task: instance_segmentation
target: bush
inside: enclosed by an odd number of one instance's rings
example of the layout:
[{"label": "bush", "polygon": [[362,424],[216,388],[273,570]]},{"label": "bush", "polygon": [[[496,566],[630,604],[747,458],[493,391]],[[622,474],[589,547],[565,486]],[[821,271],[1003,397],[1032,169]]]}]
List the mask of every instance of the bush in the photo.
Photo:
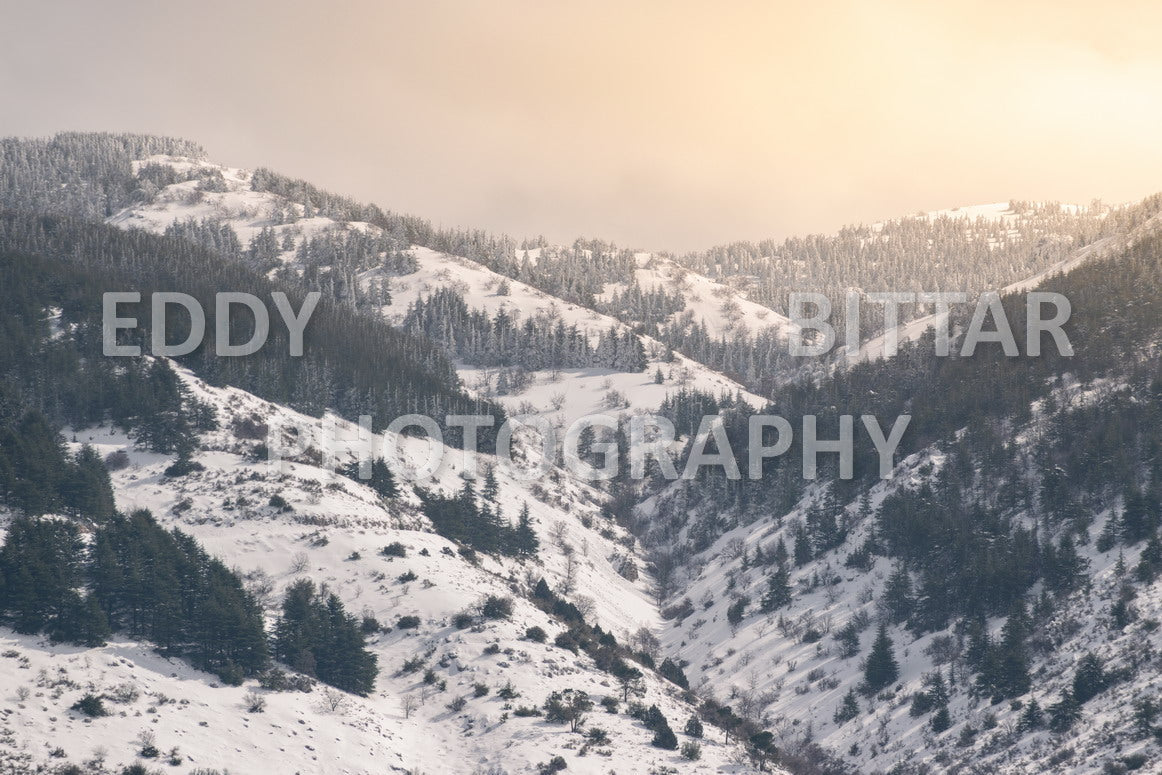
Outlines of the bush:
[{"label": "bush", "polygon": [[567,769],[567,763],[561,755],[553,757],[548,763],[542,763],[538,764],[538,775],[552,775],[563,770]]},{"label": "bush", "polygon": [[130,464],[129,456],[125,450],[117,450],[107,455],[104,462],[108,471],[113,472],[127,468]]},{"label": "bush", "polygon": [[414,571],[409,570],[402,574],[397,577],[397,581],[400,583],[408,583],[417,580],[418,576]]},{"label": "bush", "polygon": [[601,699],[600,703],[607,712],[611,714],[617,714],[619,706],[619,701],[616,697],[606,696]]},{"label": "bush", "polygon": [[397,627],[404,630],[409,629],[414,629],[419,627],[421,623],[420,617],[413,615],[407,615],[405,616],[400,616],[397,621]]},{"label": "bush", "polygon": [[246,694],[244,698],[244,705],[248,713],[259,713],[264,712],[266,705],[266,699],[261,695],[252,691]]},{"label": "bush", "polygon": [[474,697],[478,698],[486,696],[490,693],[490,687],[481,682],[478,682],[473,685],[474,693]]},{"label": "bush", "polygon": [[529,706],[519,706],[513,711],[513,715],[517,717],[537,717],[542,715],[542,712],[540,708]]},{"label": "bush", "polygon": [[1138,752],[1139,753],[1130,754],[1122,758],[1122,763],[1128,771],[1135,771],[1144,767],[1148,760],[1148,756],[1144,753]]},{"label": "bush", "polygon": [[539,643],[544,643],[547,639],[547,634],[544,629],[538,626],[533,626],[526,629],[525,637],[529,640]]},{"label": "bush", "polygon": [[314,686],[313,680],[307,676],[299,674],[289,674],[278,668],[272,668],[258,677],[259,684],[264,690],[277,692],[292,691],[311,692]]},{"label": "bush", "polygon": [[382,556],[389,557],[397,557],[401,558],[406,557],[407,551],[403,544],[399,542],[393,542],[382,549],[380,553]]},{"label": "bush", "polygon": [[680,752],[685,759],[692,761],[698,761],[701,757],[701,747],[696,741],[689,741],[681,745]]},{"label": "bush", "polygon": [[666,723],[658,726],[651,741],[651,745],[658,748],[669,750],[674,750],[678,749],[678,742],[676,737],[671,728]]},{"label": "bush", "polygon": [[475,621],[474,615],[468,612],[458,612],[453,616],[452,621],[453,626],[457,629],[466,629],[472,626]]},{"label": "bush", "polygon": [[460,712],[465,706],[467,701],[463,696],[457,695],[447,704],[447,708],[453,712]]},{"label": "bush", "polygon": [[511,597],[504,597],[493,595],[489,595],[484,601],[481,607],[481,615],[485,618],[494,620],[511,618],[513,611],[513,601]]},{"label": "bush", "polygon": [[361,629],[364,634],[374,634],[380,631],[381,625],[375,617],[371,615],[364,615],[362,618]]},{"label": "bush", "polygon": [[70,708],[92,718],[106,716],[108,712],[101,697],[90,693],[85,695]]},{"label": "bush", "polygon": [[216,673],[223,683],[229,686],[241,686],[245,677],[241,667],[236,664],[231,662],[218,669]]},{"label": "bush", "polygon": [[575,654],[577,653],[580,645],[575,636],[569,631],[564,631],[557,635],[554,641],[556,646],[570,651]]},{"label": "bush", "polygon": [[164,470],[163,475],[168,478],[178,478],[183,477],[191,473],[200,472],[205,470],[204,465],[194,460],[180,458]]}]

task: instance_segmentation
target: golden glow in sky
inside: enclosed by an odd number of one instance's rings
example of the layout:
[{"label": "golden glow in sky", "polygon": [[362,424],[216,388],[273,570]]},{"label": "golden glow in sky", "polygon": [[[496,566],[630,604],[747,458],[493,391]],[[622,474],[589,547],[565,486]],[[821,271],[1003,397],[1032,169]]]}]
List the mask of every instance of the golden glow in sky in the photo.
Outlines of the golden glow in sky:
[{"label": "golden glow in sky", "polygon": [[845,223],[1009,198],[1124,202],[1162,189],[1162,8],[1153,3],[943,3],[429,2],[345,2],[53,3],[0,0],[9,40],[0,51],[0,134],[41,135],[65,129],[131,130],[181,135],[203,143],[216,161],[243,166],[265,165],[338,191],[435,221],[566,241],[583,234],[643,248],[685,250],[730,241],[831,230]]}]

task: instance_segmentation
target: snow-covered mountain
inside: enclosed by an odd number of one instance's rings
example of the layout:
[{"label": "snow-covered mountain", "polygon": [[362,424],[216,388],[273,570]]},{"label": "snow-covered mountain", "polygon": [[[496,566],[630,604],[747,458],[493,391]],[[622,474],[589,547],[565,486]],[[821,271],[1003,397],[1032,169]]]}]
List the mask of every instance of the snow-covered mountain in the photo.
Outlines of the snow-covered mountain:
[{"label": "snow-covered mountain", "polygon": [[[483,319],[578,330],[595,352],[611,331],[640,343],[644,366],[587,361],[546,368],[460,350],[449,353],[464,392],[518,415],[542,416],[559,429],[595,411],[625,417],[715,399],[723,416],[739,419],[770,404],[780,412],[915,412],[919,429],[889,479],[795,483],[731,483],[711,474],[694,481],[594,485],[557,466],[541,481],[526,482],[488,455],[443,448],[444,466],[418,490],[403,483],[391,498],[336,471],[360,450],[358,427],[332,411],[321,419],[177,364],[184,392],[216,415],[217,427],[197,433],[196,471],[170,475],[177,452],[156,453],[113,422],[65,428],[68,448],[118,460],[110,479],[119,510],[146,508],[166,527],[178,527],[237,572],[275,625],[284,589],[303,577],[325,585],[363,620],[380,669],[374,690],[362,698],[317,685],[309,692],[265,690],[255,678],[235,687],[116,633],[104,646],[70,646],[0,628],[1,754],[12,767],[73,764],[116,772],[140,759],[153,768],[322,772],[554,772],[558,756],[570,772],[750,772],[776,764],[791,772],[1118,772],[1159,765],[1156,691],[1162,599],[1153,576],[1156,536],[1127,528],[1135,491],[1152,497],[1153,364],[1160,344],[1148,279],[1158,260],[1158,201],[1102,211],[1010,203],[938,212],[844,233],[835,244],[878,239],[906,265],[920,241],[959,246],[979,264],[956,274],[1012,294],[1045,287],[1075,292],[1081,312],[1106,311],[1073,331],[1089,344],[1077,362],[1020,369],[993,361],[929,365],[923,349],[930,316],[900,324],[901,359],[877,360],[878,338],[863,343],[856,370],[830,360],[801,370],[760,358],[795,330],[756,278],[770,279],[770,255],[748,264],[737,250],[700,258],[648,254],[591,243],[565,248],[457,233],[432,236],[422,225],[260,173],[213,164],[191,146],[135,140],[105,178],[78,170],[26,201],[9,192],[6,204],[184,240],[270,279],[322,289],[335,303],[405,328],[416,305],[445,290]],[[423,497],[462,491],[470,462],[495,477],[494,507],[510,521],[526,507],[540,547],[534,559],[478,552],[440,534]],[[964,541],[964,566],[946,565],[948,579],[1002,578],[978,567],[993,559],[1020,578],[997,582],[1028,610],[989,599],[966,613],[908,541],[935,556]],[[641,682],[623,682],[608,653],[571,644],[573,610],[637,663]],[[1094,459],[1083,460],[1065,428],[1107,422],[1137,454],[1125,463],[1093,429]],[[959,510],[970,514],[945,541],[914,524],[895,535],[890,521]],[[546,700],[582,690],[595,702],[576,726],[544,717]],[[1018,642],[1027,687],[997,686],[1010,639]],[[394,472],[426,456],[426,440],[394,436]],[[867,684],[880,646],[879,623],[897,670],[882,687]],[[1079,669],[1097,658],[1098,677],[1068,725]],[[650,705],[667,720],[682,748],[656,746]],[[112,715],[89,718],[71,707],[84,695],[104,696]],[[1067,486],[1055,474],[1089,469],[1096,479]],[[296,448],[286,461],[266,459],[276,442]],[[965,244],[990,241],[996,265]],[[485,615],[489,601],[508,599],[511,612]],[[50,244],[11,226],[4,238]],[[694,717],[703,719],[704,736],[686,733]]]}]

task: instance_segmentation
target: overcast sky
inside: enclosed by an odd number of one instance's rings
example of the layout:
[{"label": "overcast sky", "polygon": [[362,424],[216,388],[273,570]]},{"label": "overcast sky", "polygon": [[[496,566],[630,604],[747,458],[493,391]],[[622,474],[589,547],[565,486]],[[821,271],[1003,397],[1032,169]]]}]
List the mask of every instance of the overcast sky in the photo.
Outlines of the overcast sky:
[{"label": "overcast sky", "polygon": [[789,236],[924,210],[1015,198],[1072,201],[1127,201],[1162,189],[1162,5],[1150,2],[1055,3],[737,2],[509,2],[384,2],[218,2],[0,0],[4,42],[0,49],[0,135],[44,135],[65,129],[124,130],[180,135],[201,142],[215,160],[240,167],[268,166],[338,191],[435,221],[567,241],[577,236],[602,237],[626,246],[683,251],[741,239]]}]

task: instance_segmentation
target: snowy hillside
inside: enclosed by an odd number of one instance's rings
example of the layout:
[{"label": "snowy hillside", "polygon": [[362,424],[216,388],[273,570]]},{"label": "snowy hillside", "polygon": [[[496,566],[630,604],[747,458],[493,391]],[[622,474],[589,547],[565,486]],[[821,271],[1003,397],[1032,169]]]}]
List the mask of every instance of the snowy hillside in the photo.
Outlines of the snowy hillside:
[{"label": "snowy hillside", "polygon": [[[245,673],[202,673],[157,645],[127,638],[123,620],[100,647],[53,644],[48,627],[0,628],[0,766],[139,775],[132,765],[210,775],[212,771],[550,773],[750,773],[778,765],[797,775],[1152,771],[1162,759],[1162,656],[1162,408],[1159,197],[1119,209],[1015,202],[945,210],[774,243],[743,243],[679,258],[579,240],[571,247],[431,227],[275,174],[220,166],[171,141],[110,137],[64,141],[40,198],[70,218],[73,193],[104,223],[66,224],[0,212],[9,294],[25,292],[0,330],[15,376],[0,375],[0,476],[31,460],[4,501],[29,503],[41,526],[67,518],[96,547],[114,506],[100,503],[105,461],[117,510],[149,509],[163,527],[182,530],[238,574],[273,645],[297,582],[324,585],[364,638],[379,667],[373,690],[333,691],[311,651],[279,651],[281,667],[319,680],[272,678],[265,663]],[[739,478],[708,465],[692,480],[669,482],[658,472],[593,484],[556,465],[531,482],[490,455],[396,434],[382,450],[391,488],[350,472],[369,443],[351,421],[369,406],[411,411],[456,406],[538,418],[561,430],[585,415],[663,412],[687,434],[669,449],[687,455],[699,416],[720,414],[732,445],[760,412],[790,417],[796,436],[787,454],[760,461],[765,476]],[[263,287],[321,291],[331,311],[325,359],[230,368],[208,358],[102,363],[96,329],[84,327],[94,289],[177,255],[213,279],[232,269]],[[944,319],[904,316],[895,338],[919,344],[905,358],[882,360],[883,334],[863,342],[857,358],[803,362],[783,353],[792,324],[775,311],[792,289],[869,292],[882,280],[896,290],[1058,290],[1075,301],[1077,356],[928,358],[923,334]],[[843,479],[827,451],[818,480],[798,467],[807,455],[798,416],[820,417],[822,438],[835,438],[833,420],[857,414],[888,421],[905,413],[913,422],[887,479],[876,478],[872,450],[858,425],[855,474]],[[72,143],[99,148],[114,170],[73,192]],[[46,467],[94,476],[94,506]],[[103,606],[92,581],[69,587],[79,603]],[[442,466],[414,483],[408,476],[435,452]],[[538,449],[518,433],[517,460],[536,461]],[[0,527],[17,536],[27,521],[5,510]],[[0,580],[26,591],[36,583],[13,572]],[[64,425],[65,452],[43,440]],[[185,272],[161,277],[203,292]],[[8,405],[38,410],[52,422],[22,416]],[[79,617],[66,594],[59,617]]]},{"label": "snowy hillside", "polygon": [[[321,233],[356,231],[376,234],[383,230],[366,222],[338,221],[322,216],[307,217],[301,206],[271,193],[251,190],[251,172],[198,160],[155,156],[134,165],[167,165],[182,174],[220,176],[222,191],[203,190],[200,176],[164,187],[148,203],[129,207],[107,219],[111,225],[162,232],[175,223],[208,219],[229,225],[244,246],[267,228],[277,235],[283,262],[294,266],[296,246]],[[401,322],[411,302],[446,286],[461,293],[470,308],[494,315],[502,309],[514,315],[517,322],[533,317],[577,326],[595,340],[597,332],[625,328],[624,324],[588,308],[557,299],[522,282],[507,278],[469,259],[449,255],[420,246],[406,248],[416,261],[416,270],[401,274],[374,269],[363,272],[357,281],[364,287],[384,278],[389,283],[392,301],[382,309],[387,319]],[[758,406],[764,401],[735,382],[682,355],[664,361],[665,347],[647,336],[643,339],[650,362],[643,374],[629,374],[598,370],[571,371],[568,375],[568,389],[549,381],[550,374],[538,374],[538,386],[527,393],[500,397],[501,402],[516,410],[526,401],[543,410],[553,395],[566,394],[561,418],[567,422],[595,411],[655,409],[668,392],[682,386],[717,393],[739,394]],[[683,313],[696,322],[706,321],[715,334],[728,332],[744,321],[751,327],[767,324],[781,329],[788,325],[784,318],[739,296],[727,287],[676,266],[672,261],[642,257],[637,279],[645,289],[672,283],[690,297],[690,308]],[[461,364],[461,372],[469,389],[481,385],[481,370]],[[653,381],[659,368],[665,380],[660,386]],[[610,283],[609,294],[617,289]]]},{"label": "snowy hillside", "polygon": [[[198,460],[206,470],[175,480],[161,475],[173,458],[137,450],[121,432],[79,430],[74,444],[91,444],[103,454],[126,451],[130,462],[113,477],[119,507],[145,508],[196,538],[236,568],[269,607],[289,581],[309,576],[338,593],[348,607],[376,619],[385,629],[370,639],[382,670],[374,694],[364,699],[318,687],[312,692],[268,692],[252,684],[222,688],[214,677],[152,654],[145,645],[117,640],[98,650],[55,646],[4,631],[0,639],[6,710],[20,721],[6,729],[0,751],[26,752],[37,762],[58,758],[78,762],[100,757],[115,768],[137,759],[145,731],[167,759],[175,747],[182,766],[238,770],[281,769],[327,773],[400,772],[522,772],[562,754],[572,772],[647,772],[668,763],[690,772],[748,772],[737,746],[703,738],[697,763],[649,746],[650,733],[635,720],[597,705],[586,726],[605,730],[606,736],[584,738],[539,717],[520,717],[517,707],[539,708],[552,691],[582,690],[593,698],[622,697],[621,687],[587,658],[551,644],[562,627],[524,599],[539,577],[570,594],[592,620],[621,639],[657,649],[649,635],[659,623],[643,576],[633,583],[618,572],[635,559],[625,532],[598,517],[598,496],[570,482],[535,495],[500,469],[498,502],[509,515],[528,502],[544,550],[533,565],[466,556],[428,528],[412,496],[386,503],[365,486],[305,462],[254,462],[250,442],[229,431],[245,420],[322,434],[321,423],[233,389],[215,390],[184,374],[193,391],[218,409],[223,430],[207,436]],[[677,729],[695,712],[675,686],[649,673],[635,701],[657,705]],[[465,626],[452,623],[457,614],[476,611],[488,595],[513,599],[512,617]],[[68,708],[85,692],[113,697],[111,717],[89,719]],[[357,430],[335,419],[336,457],[350,456]],[[437,485],[459,486],[455,462],[437,474]],[[402,440],[400,455],[419,455],[416,440]],[[528,639],[526,631],[542,627],[549,643]],[[247,710],[255,693],[265,701],[261,714]],[[385,556],[381,549],[402,544],[404,556]],[[419,625],[404,629],[397,621],[418,615]]]}]

